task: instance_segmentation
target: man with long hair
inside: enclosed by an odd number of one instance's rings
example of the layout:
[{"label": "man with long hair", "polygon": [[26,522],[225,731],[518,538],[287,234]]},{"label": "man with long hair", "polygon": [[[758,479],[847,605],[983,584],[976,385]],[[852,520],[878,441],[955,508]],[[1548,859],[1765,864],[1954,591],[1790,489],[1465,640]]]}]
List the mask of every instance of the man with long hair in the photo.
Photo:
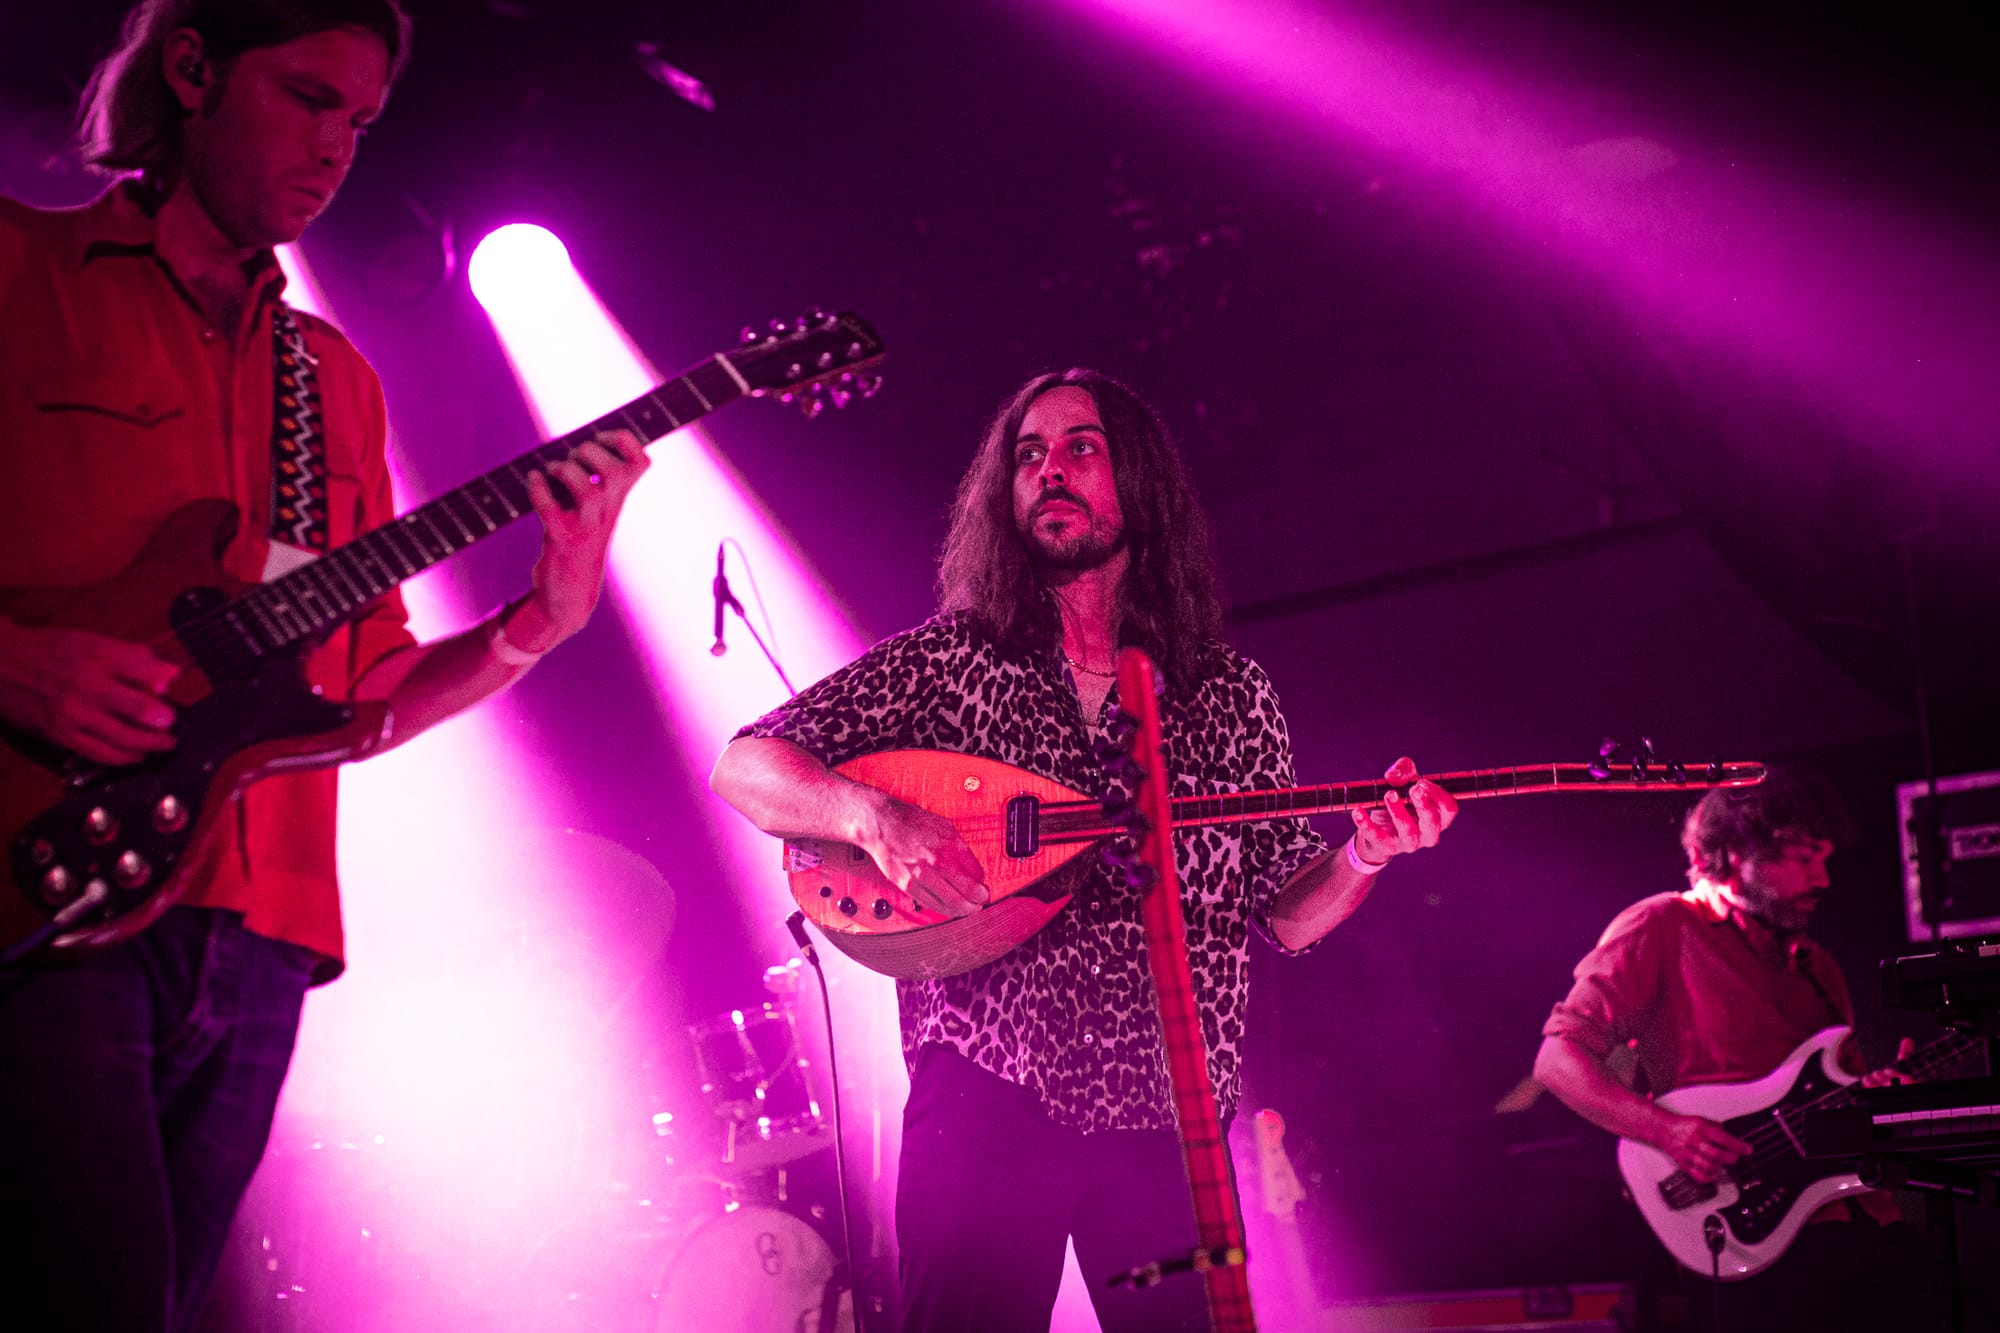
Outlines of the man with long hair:
[{"label": "man with long hair", "polygon": [[[922,626],[888,640],[744,730],[718,760],[711,786],[762,830],[779,835],[836,839],[865,850],[886,877],[924,906],[958,917],[976,912],[989,897],[980,863],[950,821],[829,771],[857,755],[902,747],[948,750],[1002,760],[1087,792],[1104,786],[1092,748],[1116,714],[1114,655],[1125,644],[1145,648],[1166,677],[1162,724],[1176,795],[1293,785],[1289,735],[1267,677],[1224,645],[1206,522],[1163,423],[1131,390],[1097,372],[1078,370],[1032,379],[996,415],[959,489],[939,573],[941,612]],[[1069,909],[999,961],[956,976],[898,984],[904,1048],[911,1073],[896,1218],[909,1330],[1046,1330],[1071,1237],[1107,1330],[1206,1328],[1202,1283],[1186,1278],[1145,1291],[1103,1289],[1103,1276],[1193,1249],[1196,1242],[1136,898],[1091,857],[1066,866]],[[1176,835],[1190,956],[1221,1113],[1232,1115],[1239,1095],[1248,935],[1253,925],[1287,953],[1305,950],[1352,912],[1391,857],[1435,844],[1456,805],[1403,758],[1388,772],[1409,794],[1357,817],[1350,842],[1333,851],[1300,820],[1209,827]]]},{"label": "man with long hair", "polygon": [[[228,500],[241,517],[221,561],[245,583],[284,573],[392,518],[381,391],[372,370],[332,326],[286,307],[273,247],[295,240],[335,195],[405,59],[409,24],[394,0],[142,0],[86,90],[81,127],[85,160],[123,179],[84,208],[40,211],[0,199],[0,590],[81,588],[117,576],[169,516],[194,501]],[[333,862],[335,780],[325,771],[264,779],[222,810],[196,856],[183,900],[130,942],[95,954],[0,973],[0,1323],[10,1328],[142,1333],[192,1328],[239,1200],[263,1151],[306,989],[342,970],[342,940]],[[585,623],[599,594],[607,542],[624,497],[646,465],[638,440],[619,434],[586,445],[528,487],[545,535],[531,590],[476,627],[423,646],[413,642],[393,592],[310,654],[307,674],[328,696],[387,702],[400,741],[492,694]],[[175,749],[177,665],[148,646],[88,629],[47,625],[0,597],[0,742],[53,744],[95,765],[134,765]]]},{"label": "man with long hair", "polygon": [[[1536,1078],[1579,1114],[1618,1136],[1653,1146],[1699,1183],[1718,1182],[1753,1147],[1712,1119],[1669,1111],[1652,1099],[1689,1085],[1750,1082],[1770,1074],[1814,1033],[1854,1022],[1852,1002],[1839,964],[1804,933],[1830,883],[1827,860],[1849,835],[1849,820],[1836,793],[1817,775],[1773,765],[1758,786],[1711,790],[1689,811],[1681,833],[1689,888],[1645,897],[1619,914],[1575,969],[1573,987],[1548,1018],[1535,1066]],[[1887,1194],[1872,1192],[1835,1199],[1816,1212],[1787,1253],[1767,1272],[1730,1285],[1723,1294],[1724,1328],[1874,1329],[1924,1326],[1920,1293],[1889,1277],[1921,1265],[1921,1246]],[[1874,1087],[1903,1076],[1887,1069],[1869,1072],[1851,1034],[1838,1049],[1842,1065]],[[1611,1056],[1623,1047],[1637,1058],[1631,1082],[1617,1072]]]}]

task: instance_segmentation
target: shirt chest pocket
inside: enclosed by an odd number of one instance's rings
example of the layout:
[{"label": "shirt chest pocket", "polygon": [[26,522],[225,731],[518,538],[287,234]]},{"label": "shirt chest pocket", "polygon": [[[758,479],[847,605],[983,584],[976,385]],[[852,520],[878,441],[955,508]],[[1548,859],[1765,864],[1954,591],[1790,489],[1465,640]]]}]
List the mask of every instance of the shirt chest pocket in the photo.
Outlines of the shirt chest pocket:
[{"label": "shirt chest pocket", "polygon": [[117,549],[129,555],[152,527],[180,502],[217,491],[220,457],[204,460],[191,455],[186,427],[189,408],[184,387],[165,377],[81,371],[55,371],[26,381],[28,439],[8,457],[4,471],[8,487],[34,497],[37,527],[45,532],[69,529],[97,532],[104,550]]},{"label": "shirt chest pocket", "polygon": [[186,414],[186,401],[181,386],[161,377],[124,375],[101,371],[54,374],[32,385],[34,407],[45,445],[43,465],[63,474],[47,480],[81,484],[95,478],[101,484],[104,467],[128,463],[157,466],[162,440]]},{"label": "shirt chest pocket", "polygon": [[66,414],[77,420],[147,429],[183,415],[184,407],[179,387],[159,377],[125,375],[102,371],[52,375],[34,385],[35,409],[60,421]]}]

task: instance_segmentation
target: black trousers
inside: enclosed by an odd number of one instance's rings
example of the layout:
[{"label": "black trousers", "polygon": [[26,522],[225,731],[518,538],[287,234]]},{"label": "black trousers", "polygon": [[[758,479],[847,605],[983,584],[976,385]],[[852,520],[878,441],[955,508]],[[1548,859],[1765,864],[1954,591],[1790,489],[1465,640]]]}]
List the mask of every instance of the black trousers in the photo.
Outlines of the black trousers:
[{"label": "black trousers", "polygon": [[1058,1125],[1043,1113],[1033,1093],[986,1072],[947,1048],[929,1044],[920,1051],[905,1115],[896,1214],[906,1333],[1046,1333],[1061,1280],[1067,1241],[1071,1239],[1105,1333],[1198,1333],[1209,1328],[1204,1281],[1193,1274],[1173,1275],[1152,1289],[1105,1288],[1105,1279],[1118,1272],[1193,1250],[1197,1232],[1178,1139],[1173,1131],[1121,1131],[1087,1134]]},{"label": "black trousers", "polygon": [[263,1152],[315,958],[306,949],[250,934],[235,913],[178,906],[126,945],[45,970],[0,975],[0,1328],[34,1333],[181,1333],[193,1327],[238,1204]]}]

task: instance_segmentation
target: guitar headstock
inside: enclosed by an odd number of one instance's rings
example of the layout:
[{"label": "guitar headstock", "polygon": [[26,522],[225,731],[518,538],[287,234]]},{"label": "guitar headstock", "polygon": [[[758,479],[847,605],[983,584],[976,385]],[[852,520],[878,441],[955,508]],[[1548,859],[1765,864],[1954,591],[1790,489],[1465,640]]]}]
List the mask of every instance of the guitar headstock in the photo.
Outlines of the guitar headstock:
[{"label": "guitar headstock", "polygon": [[1285,1123],[1276,1111],[1266,1108],[1255,1113],[1252,1122],[1258,1157],[1261,1193],[1265,1210],[1276,1217],[1290,1218],[1306,1196],[1283,1144]]},{"label": "guitar headstock", "polygon": [[741,345],[722,355],[755,397],[776,396],[782,403],[797,404],[808,417],[816,416],[828,405],[842,409],[855,397],[872,397],[881,387],[882,377],[873,371],[884,355],[883,343],[867,322],[851,312],[832,313],[813,308],[794,321],[773,320],[764,331],[748,325],[743,329]]},{"label": "guitar headstock", "polygon": [[1600,783],[1618,782],[1622,784],[1694,787],[1730,787],[1754,785],[1764,780],[1765,766],[1755,763],[1726,763],[1718,758],[1693,773],[1678,760],[1660,760],[1650,737],[1641,736],[1635,746],[1625,746],[1612,736],[1604,738],[1598,748],[1597,758],[1587,766],[1588,776]]}]

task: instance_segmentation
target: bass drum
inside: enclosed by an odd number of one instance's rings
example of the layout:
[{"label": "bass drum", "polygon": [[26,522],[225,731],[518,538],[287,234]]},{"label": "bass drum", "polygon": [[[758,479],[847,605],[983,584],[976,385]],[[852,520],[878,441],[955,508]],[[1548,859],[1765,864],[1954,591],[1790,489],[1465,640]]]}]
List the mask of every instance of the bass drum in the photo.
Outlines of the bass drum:
[{"label": "bass drum", "polygon": [[676,1252],[657,1285],[654,1333],[854,1333],[850,1293],[839,1292],[829,1311],[829,1286],[836,1266],[828,1245],[810,1225],[789,1213],[763,1206],[740,1206],[699,1227]]}]

